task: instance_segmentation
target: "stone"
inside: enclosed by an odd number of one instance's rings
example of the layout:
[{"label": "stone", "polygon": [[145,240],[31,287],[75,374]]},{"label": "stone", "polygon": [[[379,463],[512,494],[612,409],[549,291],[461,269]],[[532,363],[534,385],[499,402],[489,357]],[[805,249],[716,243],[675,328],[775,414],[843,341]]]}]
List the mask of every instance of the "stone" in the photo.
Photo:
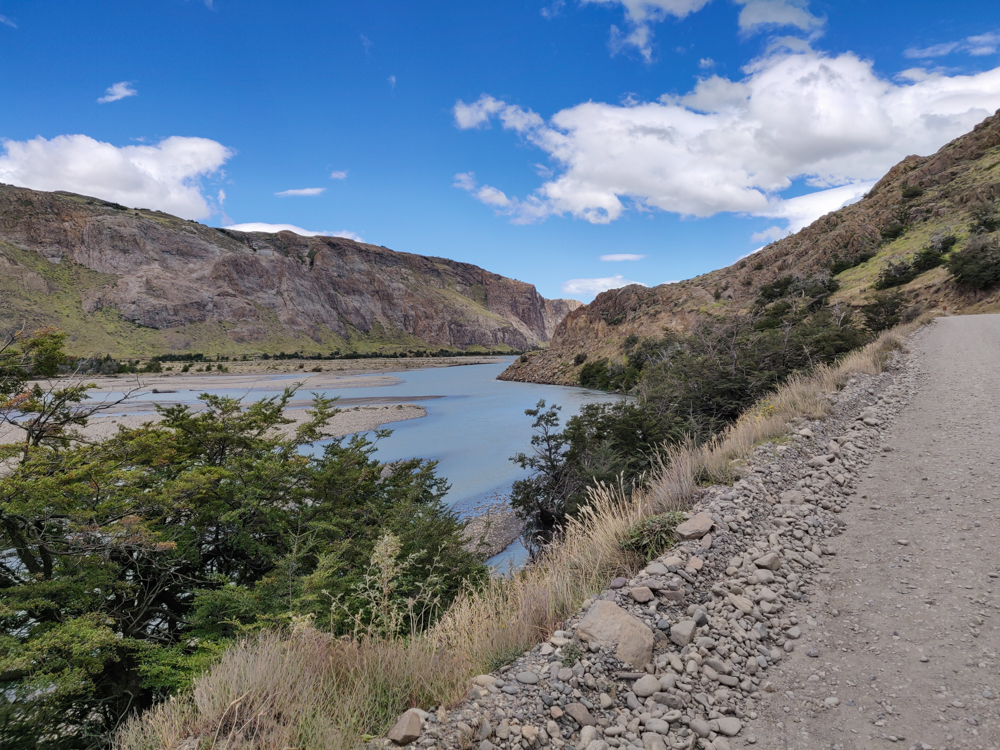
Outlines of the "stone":
[{"label": "stone", "polygon": [[692,557],[687,563],[686,570],[693,573],[700,571],[704,565],[704,561],[699,557]]},{"label": "stone", "polygon": [[483,740],[479,746],[479,750],[494,750],[494,745],[488,740]]},{"label": "stone", "polygon": [[590,713],[587,708],[580,703],[573,702],[566,705],[563,709],[565,714],[569,716],[575,721],[582,726],[596,726],[596,720]]},{"label": "stone", "polygon": [[522,737],[530,743],[534,743],[538,737],[539,729],[531,725],[522,725],[521,732]]},{"label": "stone", "polygon": [[761,568],[756,571],[755,575],[759,584],[769,584],[775,582],[775,574],[769,569],[765,568]]},{"label": "stone", "polygon": [[733,717],[723,716],[718,719],[719,733],[730,737],[735,736],[742,730],[742,722],[737,718]]},{"label": "stone", "polygon": [[670,727],[669,723],[661,719],[648,719],[645,725],[646,731],[654,732],[661,735],[666,735],[669,733]]},{"label": "stone", "polygon": [[779,555],[773,551],[758,558],[754,563],[757,568],[761,568],[776,572],[781,566],[783,561]]},{"label": "stone", "polygon": [[599,701],[601,708],[606,710],[610,708],[614,705],[614,700],[606,693],[600,693]]},{"label": "stone", "polygon": [[688,645],[691,641],[697,628],[696,623],[692,620],[683,620],[671,626],[670,633],[670,640],[677,645],[683,647]]},{"label": "stone", "polygon": [[596,727],[597,726],[584,726],[581,730],[579,740],[579,745],[583,747],[587,747],[592,743],[600,740],[600,734]]},{"label": "stone", "polygon": [[745,614],[750,614],[753,610],[753,603],[747,598],[743,596],[733,594],[729,594],[728,598],[731,604]]},{"label": "stone", "polygon": [[798,435],[808,438],[814,438],[814,433],[808,428],[803,428],[798,431]]},{"label": "stone", "polygon": [[494,731],[496,737],[501,740],[507,740],[510,736],[510,728],[506,719],[503,719]]},{"label": "stone", "polygon": [[482,687],[486,687],[495,685],[497,679],[491,675],[478,675],[474,680],[475,684]]},{"label": "stone", "polygon": [[644,586],[640,586],[631,589],[629,593],[632,599],[638,603],[646,603],[653,600],[655,596],[649,588]]},{"label": "stone", "polygon": [[609,588],[615,590],[623,588],[628,582],[628,579],[623,577],[618,577],[613,579],[609,585]]},{"label": "stone", "polygon": [[720,736],[713,740],[712,744],[713,750],[731,750],[731,746],[726,738]]},{"label": "stone", "polygon": [[807,652],[807,656],[813,658],[818,658],[819,654],[818,649],[814,646],[809,648]]},{"label": "stone", "polygon": [[779,497],[782,504],[795,505],[802,505],[804,502],[804,497],[802,492],[795,490],[789,490],[781,493]]},{"label": "stone", "polygon": [[690,720],[689,727],[699,738],[707,738],[711,731],[708,723],[704,719],[698,718]]},{"label": "stone", "polygon": [[606,648],[615,647],[617,658],[640,670],[651,660],[654,643],[653,632],[647,625],[612,602],[601,599],[593,604],[577,628],[577,633],[580,640],[590,643],[596,643]]},{"label": "stone", "polygon": [[635,695],[641,698],[645,698],[651,696],[660,690],[660,682],[658,678],[652,675],[647,674],[636,681],[633,686],[633,691]]},{"label": "stone", "polygon": [[795,640],[799,639],[802,634],[801,628],[798,626],[794,626],[785,631],[785,636],[790,639]]},{"label": "stone", "polygon": [[401,746],[409,744],[417,740],[421,735],[421,722],[419,714],[412,708],[402,714],[394,725],[387,734],[387,738],[396,744]]},{"label": "stone", "polygon": [[568,682],[574,676],[572,669],[567,667],[558,668],[557,677],[561,682]]},{"label": "stone", "polygon": [[667,747],[662,736],[653,732],[647,732],[642,734],[642,744],[643,750],[667,750]]},{"label": "stone", "polygon": [[675,535],[681,540],[700,539],[710,532],[714,522],[710,514],[703,512],[697,514],[679,525],[675,531]]},{"label": "stone", "polygon": [[523,684],[533,685],[538,683],[539,679],[538,674],[528,671],[517,673],[515,680]]},{"label": "stone", "polygon": [[651,576],[660,576],[665,575],[669,572],[665,565],[658,562],[652,562],[645,569],[646,573]]}]

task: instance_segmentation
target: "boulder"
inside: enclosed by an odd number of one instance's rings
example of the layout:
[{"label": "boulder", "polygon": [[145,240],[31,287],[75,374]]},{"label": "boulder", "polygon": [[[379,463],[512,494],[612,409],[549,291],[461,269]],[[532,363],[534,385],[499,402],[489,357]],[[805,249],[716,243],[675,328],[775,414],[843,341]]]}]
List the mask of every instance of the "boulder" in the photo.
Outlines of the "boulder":
[{"label": "boulder", "polygon": [[783,561],[779,555],[774,552],[770,552],[755,560],[754,563],[757,568],[762,568],[774,571],[780,569]]},{"label": "boulder", "polygon": [[578,626],[577,633],[580,640],[590,643],[596,643],[606,648],[615,647],[617,658],[641,670],[651,660],[654,643],[654,637],[651,629],[640,620],[619,607],[613,601],[601,600],[594,603]]},{"label": "boulder", "polygon": [[411,743],[418,739],[421,735],[421,721],[418,712],[414,709],[410,709],[401,715],[394,726],[390,730],[387,735],[388,739],[397,745],[406,745]]},{"label": "boulder", "polygon": [[675,533],[678,538],[683,540],[700,539],[710,532],[714,522],[710,514],[706,512],[701,512],[681,524],[676,528]]},{"label": "boulder", "polygon": [[672,625],[670,631],[670,640],[677,645],[682,647],[686,646],[691,642],[697,627],[696,623],[692,620],[683,620]]},{"label": "boulder", "polygon": [[596,725],[596,721],[584,705],[580,703],[569,703],[564,708],[564,713],[569,716],[575,721],[583,727]]}]

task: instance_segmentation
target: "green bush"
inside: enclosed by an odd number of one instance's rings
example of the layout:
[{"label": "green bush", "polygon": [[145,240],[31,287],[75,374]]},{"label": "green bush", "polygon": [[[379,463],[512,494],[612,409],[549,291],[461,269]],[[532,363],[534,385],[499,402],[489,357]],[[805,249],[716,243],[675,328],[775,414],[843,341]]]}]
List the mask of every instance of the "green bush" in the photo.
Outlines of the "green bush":
[{"label": "green bush", "polygon": [[871,295],[861,309],[867,330],[875,334],[893,327],[900,322],[903,307],[905,303],[901,292],[881,292]]},{"label": "green bush", "polygon": [[997,209],[995,205],[991,204],[977,206],[972,212],[970,230],[974,234],[991,233],[1000,228],[1000,218],[997,214]]},{"label": "green bush", "polygon": [[986,289],[1000,283],[1000,247],[994,237],[985,235],[977,235],[967,241],[964,248],[949,255],[946,265],[958,284],[978,290]]},{"label": "green bush", "polygon": [[585,353],[577,353],[574,358],[574,365],[579,366],[586,362],[588,355]]},{"label": "green bush", "polygon": [[831,275],[836,275],[862,264],[874,257],[874,253],[863,253],[852,258],[841,259],[835,255],[831,261],[830,270]]},{"label": "green bush", "polygon": [[896,239],[904,234],[906,230],[906,225],[899,221],[893,221],[884,228],[881,233],[883,240],[887,241],[891,241]]},{"label": "green bush", "polygon": [[[245,407],[236,399],[204,395],[200,412],[183,405],[158,407],[161,423],[126,430],[95,444],[34,444],[0,480],[0,552],[3,595],[0,604],[0,747],[98,748],[125,716],[187,686],[237,636],[265,627],[281,627],[303,618],[337,634],[360,628],[401,633],[428,625],[466,585],[487,575],[484,567],[463,548],[463,525],[441,501],[448,484],[435,473],[435,463],[415,459],[386,466],[373,459],[375,445],[361,437],[334,440],[319,452],[307,452],[336,411],[331,400],[315,398],[310,420],[285,437],[280,432],[293,391]],[[21,372],[46,358],[20,349],[0,381],[3,390],[19,387]],[[63,407],[40,398],[18,408],[61,415]],[[431,604],[407,617],[411,600]]]},{"label": "green bush", "polygon": [[929,246],[917,252],[911,259],[903,260],[897,263],[890,262],[882,271],[877,278],[874,287],[877,291],[905,285],[927,271],[944,264],[944,251],[933,246]]},{"label": "green bush", "polygon": [[911,200],[921,196],[924,192],[922,188],[916,185],[911,185],[903,186],[902,193],[902,197],[907,200]]},{"label": "green bush", "polygon": [[684,521],[684,516],[676,511],[648,517],[642,519],[632,526],[627,537],[621,542],[622,549],[639,554],[647,562],[660,555],[675,543],[675,531],[678,525]]}]

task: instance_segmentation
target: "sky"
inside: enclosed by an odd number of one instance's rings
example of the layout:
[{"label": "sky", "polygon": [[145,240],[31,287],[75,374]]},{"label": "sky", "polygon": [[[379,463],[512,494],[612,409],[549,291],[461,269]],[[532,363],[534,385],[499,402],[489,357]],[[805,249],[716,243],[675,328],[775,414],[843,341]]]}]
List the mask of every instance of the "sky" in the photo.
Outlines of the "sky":
[{"label": "sky", "polygon": [[862,196],[881,175],[908,154],[929,155],[1000,108],[1000,9],[985,0],[839,0],[511,0],[504,2],[385,0],[277,3],[260,0],[105,0],[98,3],[46,0],[0,0],[0,182],[44,190],[67,190],[237,229],[342,235],[401,251],[452,258],[534,284],[544,296],[589,300],[600,291],[630,283],[662,284],[722,267]]}]

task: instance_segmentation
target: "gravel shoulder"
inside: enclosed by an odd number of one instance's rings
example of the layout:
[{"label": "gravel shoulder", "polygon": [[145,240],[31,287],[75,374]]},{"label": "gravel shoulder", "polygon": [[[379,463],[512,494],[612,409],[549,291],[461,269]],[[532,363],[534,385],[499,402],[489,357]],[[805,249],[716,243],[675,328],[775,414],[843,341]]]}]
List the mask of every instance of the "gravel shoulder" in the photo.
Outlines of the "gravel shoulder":
[{"label": "gravel shoulder", "polygon": [[1000,657],[1000,609],[998,544],[1000,487],[1000,315],[945,317],[914,338],[910,360],[916,376],[911,401],[885,432],[882,452],[857,483],[855,500],[843,514],[847,530],[830,545],[837,555],[828,561],[801,613],[812,623],[802,641],[818,649],[819,656],[810,660],[800,648],[775,674],[757,733],[758,745],[773,748],[993,748],[1000,742]]},{"label": "gravel shoulder", "polygon": [[1000,560],[994,553],[1000,523],[992,505],[1000,500],[1000,315],[942,318],[910,339],[908,354],[895,353],[881,375],[855,375],[833,399],[831,413],[823,420],[792,422],[785,436],[757,447],[738,483],[702,489],[687,523],[678,529],[682,541],[635,576],[617,578],[550,637],[507,666],[473,680],[467,698],[458,705],[406,712],[388,737],[397,745],[495,750],[542,748],[676,750],[734,750],[738,748],[858,750],[898,747],[914,750],[997,749],[1000,733],[996,580],[1000,574]]}]

